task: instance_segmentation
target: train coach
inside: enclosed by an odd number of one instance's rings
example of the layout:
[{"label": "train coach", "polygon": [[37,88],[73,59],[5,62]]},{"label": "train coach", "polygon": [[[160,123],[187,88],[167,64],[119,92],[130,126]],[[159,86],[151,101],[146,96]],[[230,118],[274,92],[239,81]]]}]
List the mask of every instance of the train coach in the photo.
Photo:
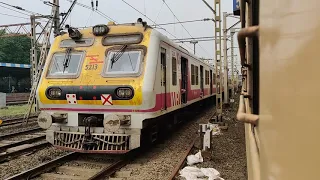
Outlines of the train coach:
[{"label": "train coach", "polygon": [[38,123],[41,128],[46,129],[46,139],[56,147],[67,150],[88,153],[125,153],[141,146],[143,141],[152,142],[156,140],[163,124],[176,124],[175,114],[181,110],[211,99],[215,96],[214,70],[212,65],[207,64],[154,29],[150,27],[144,22],[138,21],[137,23],[121,24],[115,24],[111,22],[106,25],[99,25],[81,30],[68,27],[68,31],[56,37],[51,47],[37,90],[37,99],[41,112],[38,118]]}]

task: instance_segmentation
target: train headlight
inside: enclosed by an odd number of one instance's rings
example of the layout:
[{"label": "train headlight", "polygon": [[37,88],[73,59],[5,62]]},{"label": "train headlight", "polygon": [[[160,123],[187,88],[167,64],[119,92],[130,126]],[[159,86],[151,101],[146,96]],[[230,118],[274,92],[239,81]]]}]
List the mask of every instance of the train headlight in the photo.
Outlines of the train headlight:
[{"label": "train headlight", "polygon": [[130,88],[118,88],[116,93],[119,98],[124,98],[128,99],[126,98],[131,98],[133,95],[133,90]]},{"label": "train headlight", "polygon": [[59,98],[62,94],[62,92],[60,88],[51,88],[48,90],[48,94],[50,98]]},{"label": "train headlight", "polygon": [[104,25],[97,25],[93,27],[93,31],[92,29],[94,35],[97,36],[101,36],[106,35],[109,31],[109,30],[108,26]]}]

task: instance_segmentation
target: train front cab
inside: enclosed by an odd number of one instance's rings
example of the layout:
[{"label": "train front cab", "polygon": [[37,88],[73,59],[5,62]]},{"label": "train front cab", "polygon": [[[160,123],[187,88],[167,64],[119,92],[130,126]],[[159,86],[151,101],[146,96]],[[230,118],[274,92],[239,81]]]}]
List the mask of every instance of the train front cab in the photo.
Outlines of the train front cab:
[{"label": "train front cab", "polygon": [[153,76],[146,71],[147,48],[149,43],[150,30],[139,24],[131,25],[122,25],[100,26],[107,27],[107,33],[102,36],[94,35],[94,29],[85,29],[81,31],[82,37],[78,39],[71,39],[68,34],[56,37],[49,53],[39,85],[37,91],[37,97],[41,111],[38,120],[39,125],[47,130],[47,140],[55,146],[59,148],[75,151],[90,153],[125,153],[140,146],[140,140],[142,124],[143,119],[148,117],[148,109],[152,109],[152,103],[147,103],[142,99],[153,99],[152,88],[143,89],[145,85],[144,76]]}]

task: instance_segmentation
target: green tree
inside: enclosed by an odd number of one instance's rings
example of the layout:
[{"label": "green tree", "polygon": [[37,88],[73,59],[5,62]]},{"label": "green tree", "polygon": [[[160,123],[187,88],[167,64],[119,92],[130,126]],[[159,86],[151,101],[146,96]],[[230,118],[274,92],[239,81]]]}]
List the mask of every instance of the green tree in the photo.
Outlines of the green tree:
[{"label": "green tree", "polygon": [[31,45],[30,38],[27,36],[19,36],[5,37],[1,37],[3,34],[7,34],[4,30],[0,31],[0,62],[8,63],[25,64],[30,64],[30,51]]}]

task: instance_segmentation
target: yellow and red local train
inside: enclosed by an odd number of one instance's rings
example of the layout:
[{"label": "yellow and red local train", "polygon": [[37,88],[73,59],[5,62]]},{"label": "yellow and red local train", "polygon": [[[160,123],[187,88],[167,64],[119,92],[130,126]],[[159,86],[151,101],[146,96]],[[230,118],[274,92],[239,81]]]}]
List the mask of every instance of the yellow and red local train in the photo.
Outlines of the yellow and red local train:
[{"label": "yellow and red local train", "polygon": [[176,124],[176,113],[184,109],[213,98],[215,91],[213,67],[202,61],[154,29],[148,26],[143,22],[139,21],[135,23],[117,25],[113,23],[106,25],[99,25],[79,31],[69,27],[68,32],[56,37],[51,47],[37,91],[37,98],[41,112],[38,119],[38,123],[42,128],[47,129],[47,140],[56,147],[73,151],[92,153],[124,153],[139,147],[146,138],[148,142],[157,139],[158,133],[162,128],[161,124]]}]

